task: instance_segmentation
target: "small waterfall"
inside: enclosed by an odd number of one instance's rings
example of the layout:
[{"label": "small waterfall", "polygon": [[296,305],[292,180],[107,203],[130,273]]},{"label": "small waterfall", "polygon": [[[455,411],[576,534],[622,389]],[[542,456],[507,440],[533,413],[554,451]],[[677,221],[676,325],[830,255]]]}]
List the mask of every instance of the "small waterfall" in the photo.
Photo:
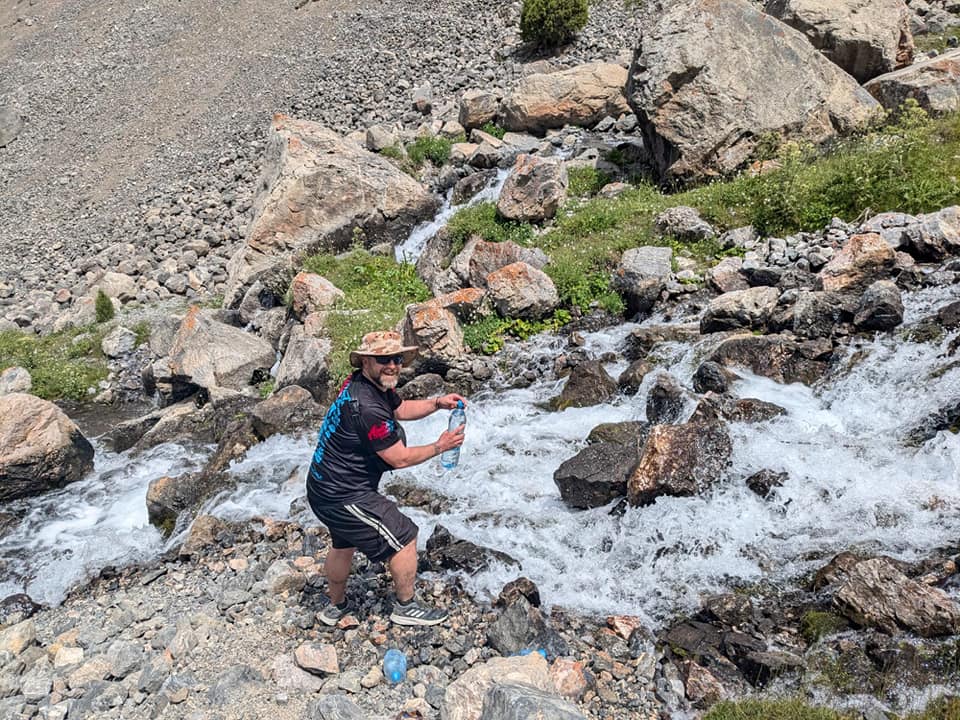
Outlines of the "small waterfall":
[{"label": "small waterfall", "polygon": [[453,189],[448,191],[440,209],[434,219],[417,225],[411,232],[407,240],[395,247],[395,257],[398,262],[404,262],[415,263],[429,239],[445,226],[453,215],[462,208],[473,206],[482,202],[493,201],[498,198],[509,171],[500,169],[493,182],[478,193],[465,203],[458,205],[451,205]]}]

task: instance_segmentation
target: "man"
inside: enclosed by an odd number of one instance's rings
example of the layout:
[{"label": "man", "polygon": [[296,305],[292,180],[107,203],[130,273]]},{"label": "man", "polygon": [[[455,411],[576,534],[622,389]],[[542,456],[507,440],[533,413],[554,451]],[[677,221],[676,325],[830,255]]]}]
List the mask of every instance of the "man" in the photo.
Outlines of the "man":
[{"label": "man", "polygon": [[382,472],[417,465],[463,444],[465,427],[443,432],[435,443],[408,448],[398,420],[417,420],[441,409],[451,409],[465,400],[456,393],[425,400],[402,400],[395,391],[400,370],[416,356],[417,347],[404,346],[396,332],[372,332],[364,336],[360,347],[350,354],[350,364],[357,369],[343,385],[322,426],[307,481],[307,498],[315,514],[328,527],[333,542],[325,563],[330,603],[319,615],[321,622],[333,626],[349,611],[345,591],[354,553],[357,548],[372,561],[386,561],[395,585],[396,601],[390,620],[401,625],[436,625],[448,619],[445,611],[427,606],[415,595],[418,527],[397,508],[396,504],[377,492]]}]

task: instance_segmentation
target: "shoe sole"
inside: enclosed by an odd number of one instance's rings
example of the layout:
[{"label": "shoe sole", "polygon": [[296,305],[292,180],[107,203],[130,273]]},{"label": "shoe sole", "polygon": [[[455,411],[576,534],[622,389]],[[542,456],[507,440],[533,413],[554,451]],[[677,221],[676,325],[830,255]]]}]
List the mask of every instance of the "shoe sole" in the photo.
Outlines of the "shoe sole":
[{"label": "shoe sole", "polygon": [[338,622],[342,619],[342,617],[334,619],[326,617],[322,615],[318,615],[317,617],[321,622],[330,627],[336,626]]},{"label": "shoe sole", "polygon": [[444,617],[435,619],[427,619],[415,618],[407,616],[391,614],[390,619],[394,624],[409,626],[432,626],[440,624],[448,620],[449,616],[445,615]]}]

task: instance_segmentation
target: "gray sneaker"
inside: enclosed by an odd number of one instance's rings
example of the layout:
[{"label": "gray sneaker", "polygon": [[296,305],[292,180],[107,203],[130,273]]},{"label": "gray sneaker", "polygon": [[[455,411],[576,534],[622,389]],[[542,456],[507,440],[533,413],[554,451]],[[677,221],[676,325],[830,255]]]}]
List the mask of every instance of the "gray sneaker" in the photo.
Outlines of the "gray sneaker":
[{"label": "gray sneaker", "polygon": [[394,624],[413,626],[431,626],[445,622],[448,618],[447,611],[425,605],[419,597],[415,596],[409,604],[402,605],[398,602],[394,603],[390,619]]},{"label": "gray sneaker", "polygon": [[351,611],[349,605],[345,603],[343,608],[339,607],[331,602],[316,616],[320,621],[329,626],[334,626]]}]

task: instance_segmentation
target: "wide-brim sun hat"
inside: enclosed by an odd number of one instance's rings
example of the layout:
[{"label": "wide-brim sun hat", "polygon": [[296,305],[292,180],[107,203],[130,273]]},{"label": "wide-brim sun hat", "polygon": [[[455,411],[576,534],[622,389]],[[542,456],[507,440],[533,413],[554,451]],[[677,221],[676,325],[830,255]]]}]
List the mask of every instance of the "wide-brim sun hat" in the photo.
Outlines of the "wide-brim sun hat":
[{"label": "wide-brim sun hat", "polygon": [[402,355],[404,366],[408,365],[418,353],[418,346],[405,346],[399,333],[391,331],[379,331],[368,333],[363,336],[361,343],[357,350],[351,352],[349,358],[350,365],[358,369],[361,365],[361,356],[387,356]]}]

